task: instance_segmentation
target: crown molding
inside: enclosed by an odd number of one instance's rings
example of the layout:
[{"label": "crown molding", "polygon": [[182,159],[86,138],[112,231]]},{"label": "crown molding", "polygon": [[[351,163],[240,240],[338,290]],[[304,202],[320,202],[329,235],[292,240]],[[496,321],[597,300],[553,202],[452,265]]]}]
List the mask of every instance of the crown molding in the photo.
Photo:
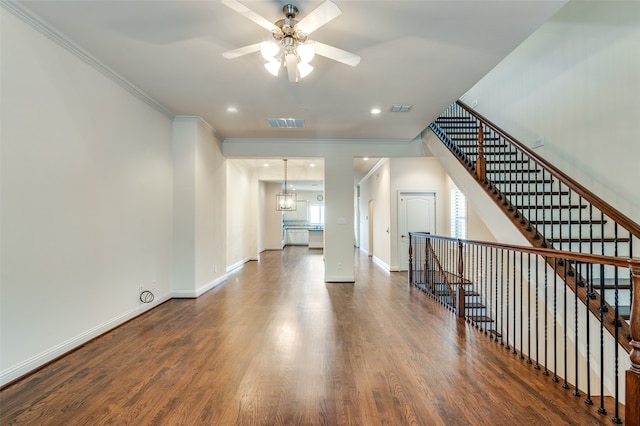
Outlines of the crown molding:
[{"label": "crown molding", "polygon": [[93,68],[123,88],[131,94],[157,111],[169,118],[173,119],[175,114],[133,84],[128,81],[88,52],[72,41],[66,36],[26,7],[21,1],[13,0],[0,0],[0,6],[34,29],[42,34],[55,43],[62,47]]},{"label": "crown molding", "polygon": [[210,132],[215,136],[216,131],[211,125],[200,116],[186,115],[176,115],[173,119],[174,123],[175,122],[196,123],[200,125]]},{"label": "crown molding", "polygon": [[408,140],[404,139],[302,139],[280,138],[225,138],[222,143],[229,144],[243,144],[266,143],[278,142],[278,143],[299,145],[303,144],[318,145],[316,144],[339,145],[351,144],[354,145],[362,144],[369,145],[384,145],[389,144],[408,145],[417,141],[417,139]]}]

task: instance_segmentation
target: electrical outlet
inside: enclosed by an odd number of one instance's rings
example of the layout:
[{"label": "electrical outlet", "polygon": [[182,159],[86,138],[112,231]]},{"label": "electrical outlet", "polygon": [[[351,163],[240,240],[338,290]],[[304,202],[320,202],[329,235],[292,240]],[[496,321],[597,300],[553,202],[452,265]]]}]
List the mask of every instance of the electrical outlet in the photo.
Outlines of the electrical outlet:
[{"label": "electrical outlet", "polygon": [[478,105],[478,101],[477,99],[473,101],[472,100],[471,107],[474,108]]},{"label": "electrical outlet", "polygon": [[342,264],[340,261],[337,266],[338,271],[339,270],[342,270]]},{"label": "electrical outlet", "polygon": [[217,273],[218,272],[218,268],[216,264],[214,267],[214,273]]}]

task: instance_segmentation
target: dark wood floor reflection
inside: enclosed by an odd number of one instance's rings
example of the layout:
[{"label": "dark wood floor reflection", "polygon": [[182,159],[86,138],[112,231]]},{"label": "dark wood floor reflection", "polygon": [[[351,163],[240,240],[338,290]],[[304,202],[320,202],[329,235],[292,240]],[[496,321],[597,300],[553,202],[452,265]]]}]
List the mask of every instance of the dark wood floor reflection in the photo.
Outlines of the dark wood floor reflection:
[{"label": "dark wood floor reflection", "polygon": [[172,300],[99,338],[23,380],[0,392],[0,424],[56,425],[149,424],[174,425],[548,425],[610,423],[610,415],[603,416],[529,366],[521,362],[418,291],[407,286],[405,273],[387,273],[364,256],[356,252],[356,284],[324,284],[322,252],[291,246],[283,251],[263,252],[260,262],[251,262],[231,274],[228,281],[197,299]]}]

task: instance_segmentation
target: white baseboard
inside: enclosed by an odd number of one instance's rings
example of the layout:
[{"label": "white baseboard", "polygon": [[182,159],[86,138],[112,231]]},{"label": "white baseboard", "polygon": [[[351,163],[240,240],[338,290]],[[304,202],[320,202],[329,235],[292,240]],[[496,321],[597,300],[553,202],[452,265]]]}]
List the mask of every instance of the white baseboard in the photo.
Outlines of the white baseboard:
[{"label": "white baseboard", "polygon": [[374,263],[383,268],[387,271],[390,271],[390,266],[376,256],[373,256],[372,259],[373,263]]},{"label": "white baseboard", "polygon": [[101,324],[34,356],[0,372],[0,387],[36,369],[93,339],[109,331],[143,313],[170,299],[172,294],[167,294],[162,297],[156,298],[151,304],[142,304],[128,311],[121,315]]},{"label": "white baseboard", "polygon": [[229,275],[225,274],[210,282],[194,290],[189,290],[173,291],[171,294],[172,298],[196,298],[200,296],[206,292],[223,283],[228,280],[228,276]]},{"label": "white baseboard", "polygon": [[353,275],[349,276],[325,276],[324,282],[329,282],[329,283],[333,282],[338,283],[354,283],[355,279]]},{"label": "white baseboard", "polygon": [[229,273],[238,268],[242,266],[246,263],[250,261],[255,261],[259,260],[259,257],[255,256],[257,257],[248,257],[231,265],[226,268],[226,272]]}]

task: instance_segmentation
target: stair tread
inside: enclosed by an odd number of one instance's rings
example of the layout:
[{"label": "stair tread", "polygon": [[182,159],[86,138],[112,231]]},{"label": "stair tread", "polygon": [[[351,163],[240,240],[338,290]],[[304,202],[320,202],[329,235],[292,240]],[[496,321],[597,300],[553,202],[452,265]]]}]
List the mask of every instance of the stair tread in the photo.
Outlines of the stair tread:
[{"label": "stair tread", "polygon": [[569,191],[547,191],[543,192],[537,191],[539,192],[531,191],[503,191],[503,194],[508,195],[542,196],[552,196],[565,195],[569,195]]},{"label": "stair tread", "polygon": [[553,204],[549,205],[519,205],[518,208],[523,209],[531,210],[534,209],[552,209],[554,210],[559,208],[562,209],[583,209],[587,207],[587,205],[582,205],[566,204],[558,205]]},{"label": "stair tread", "polygon": [[[568,242],[574,243],[578,243],[580,242],[588,244],[589,240],[584,240],[586,239],[562,237],[560,238],[556,237],[548,238],[548,241],[553,242],[570,243]],[[611,242],[625,243],[631,240],[628,238],[621,238],[605,237],[603,238],[595,237],[590,241],[597,242],[606,242],[613,243]]]},{"label": "stair tread", "polygon": [[564,224],[580,225],[599,224],[603,224],[608,222],[605,220],[591,220],[591,223],[587,220],[583,220],[582,222],[573,220],[574,221],[562,220],[537,220],[531,219],[530,222],[534,224],[549,224],[553,225]]},{"label": "stair tread", "polygon": [[494,321],[493,319],[487,316],[483,315],[471,315],[466,317],[468,319],[475,322],[480,322],[493,323]]},{"label": "stair tread", "polygon": [[478,302],[472,302],[470,303],[465,303],[465,308],[470,309],[478,309],[485,308],[487,307],[483,304]]}]

